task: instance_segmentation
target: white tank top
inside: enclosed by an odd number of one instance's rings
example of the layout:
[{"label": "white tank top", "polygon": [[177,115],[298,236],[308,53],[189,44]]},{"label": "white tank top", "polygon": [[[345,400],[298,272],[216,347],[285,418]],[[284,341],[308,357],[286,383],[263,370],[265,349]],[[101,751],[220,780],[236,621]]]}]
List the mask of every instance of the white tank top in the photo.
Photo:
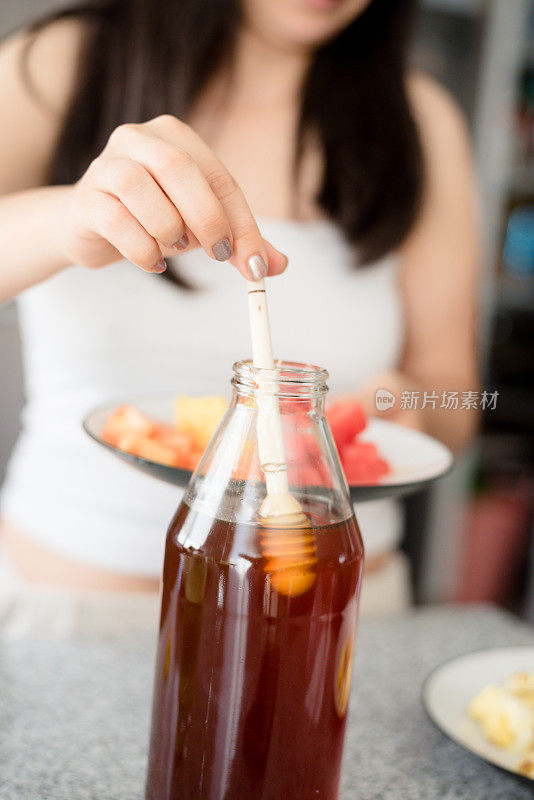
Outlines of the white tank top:
[{"label": "white tank top", "polygon": [[[1,498],[1,514],[22,532],[50,548],[92,565],[126,574],[153,576],[160,574],[165,533],[182,491],[131,469],[89,439],[81,428],[81,419],[95,406],[161,390],[190,394],[229,394],[232,362],[250,355],[246,283],[233,267],[213,261],[199,250],[180,257],[179,272],[198,288],[194,293],[175,288],[160,276],[147,274],[124,261],[96,271],[74,266],[20,295],[19,304],[27,399],[22,418],[22,431],[11,460]],[[370,375],[396,367],[402,346],[402,313],[398,282],[398,260],[394,254],[367,268],[354,270],[353,254],[337,227],[326,221],[307,223],[266,219],[260,221],[263,234],[290,258],[286,273],[267,282],[275,355],[280,358],[316,363],[329,369],[331,394],[352,392]],[[381,501],[363,505],[357,512],[368,553],[393,546],[400,532],[395,503]]]}]

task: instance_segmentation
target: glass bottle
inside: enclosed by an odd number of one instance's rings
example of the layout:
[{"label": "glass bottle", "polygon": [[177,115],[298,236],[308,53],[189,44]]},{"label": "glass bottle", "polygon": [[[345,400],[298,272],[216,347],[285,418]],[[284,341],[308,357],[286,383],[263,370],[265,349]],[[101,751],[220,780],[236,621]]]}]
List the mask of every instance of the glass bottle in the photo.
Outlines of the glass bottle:
[{"label": "glass bottle", "polygon": [[324,413],[327,372],[317,367],[293,363],[277,363],[276,386],[283,431],[289,489],[307,515],[308,523],[278,525],[261,517],[260,510],[266,495],[265,471],[276,466],[259,463],[257,436],[256,372],[249,361],[234,364],[233,399],[197,470],[170,525],[166,541],[161,618],[157,658],[146,800],[337,800],[341,760],[351,680],[351,667],[363,562],[363,546],[334,443]]}]

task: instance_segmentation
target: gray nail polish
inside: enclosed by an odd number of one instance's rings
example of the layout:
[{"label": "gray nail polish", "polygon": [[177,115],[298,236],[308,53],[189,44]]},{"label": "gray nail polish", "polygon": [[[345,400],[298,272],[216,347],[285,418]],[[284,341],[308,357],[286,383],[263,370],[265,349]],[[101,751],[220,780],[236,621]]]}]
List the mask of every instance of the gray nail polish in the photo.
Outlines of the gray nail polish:
[{"label": "gray nail polish", "polygon": [[257,254],[252,256],[248,259],[248,266],[252,281],[257,281],[266,277],[268,272],[268,268],[263,259],[260,255]]},{"label": "gray nail polish", "polygon": [[165,261],[162,257],[153,268],[153,272],[160,274],[165,271],[167,266]]},{"label": "gray nail polish", "polygon": [[215,259],[222,262],[228,260],[231,256],[233,251],[229,241],[226,237],[218,242],[213,246],[213,252]]},{"label": "gray nail polish", "polygon": [[178,241],[173,244],[173,248],[177,249],[178,250],[182,250],[188,247],[189,242],[187,234],[184,234]]}]

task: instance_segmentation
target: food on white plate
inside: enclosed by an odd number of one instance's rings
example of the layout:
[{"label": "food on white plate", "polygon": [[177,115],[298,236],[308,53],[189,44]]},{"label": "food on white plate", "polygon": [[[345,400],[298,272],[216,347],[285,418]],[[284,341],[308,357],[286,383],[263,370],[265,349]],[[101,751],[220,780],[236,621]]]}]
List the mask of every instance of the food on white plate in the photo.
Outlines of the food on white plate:
[{"label": "food on white plate", "polygon": [[206,396],[194,397],[181,395],[175,400],[174,417],[174,425],[179,432],[189,436],[200,450],[204,451],[212,437],[227,407],[227,400],[221,396]]},{"label": "food on white plate", "polygon": [[497,747],[518,754],[517,771],[534,778],[534,673],[521,672],[512,674],[501,686],[490,685],[482,689],[471,702],[468,709],[469,715],[478,725],[482,733],[488,741]]},{"label": "food on white plate", "polygon": [[226,408],[227,402],[225,398],[216,396],[196,397],[181,396],[176,399],[175,408],[175,426],[151,419],[131,405],[125,404],[118,407],[108,416],[101,435],[103,441],[119,449],[141,458],[170,466],[191,470],[195,469]]},{"label": "food on white plate", "polygon": [[509,677],[505,683],[504,688],[528,704],[534,710],[534,673],[518,672]]},{"label": "food on white plate", "polygon": [[340,457],[347,481],[351,485],[367,485],[379,483],[382,477],[388,474],[391,470],[389,463],[381,456],[376,445],[371,442],[360,441],[358,437],[366,427],[368,420],[360,404],[355,400],[340,400],[332,403],[327,407],[326,414]]},{"label": "food on white plate", "polygon": [[[153,420],[131,405],[125,404],[114,409],[108,417],[101,435],[104,442],[133,455],[158,463],[190,470],[196,468],[227,407],[226,398],[218,396],[191,396],[181,395],[176,398],[174,409],[174,426]],[[359,440],[359,436],[367,425],[367,419],[360,404],[354,400],[338,400],[327,407],[327,416],[348,483],[352,485],[366,485],[379,483],[382,477],[391,471],[389,463],[382,457],[374,443]],[[310,467],[309,476],[300,464],[297,481],[314,485],[322,480]],[[291,469],[295,470],[299,465],[292,464]],[[254,473],[245,471],[243,477]]]},{"label": "food on white plate", "polygon": [[517,768],[518,772],[534,780],[534,749],[528,752],[525,756],[519,763]]}]

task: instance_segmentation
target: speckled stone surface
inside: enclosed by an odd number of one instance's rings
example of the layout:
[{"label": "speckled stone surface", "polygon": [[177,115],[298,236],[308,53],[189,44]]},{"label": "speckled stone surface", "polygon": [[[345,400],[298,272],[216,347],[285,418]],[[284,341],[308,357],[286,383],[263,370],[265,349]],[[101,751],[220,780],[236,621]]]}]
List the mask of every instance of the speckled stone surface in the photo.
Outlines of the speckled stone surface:
[{"label": "speckled stone surface", "polygon": [[[41,642],[1,644],[0,651],[0,800],[142,800],[152,683],[154,641],[142,638],[117,642],[97,640],[64,643]],[[420,703],[421,683],[429,671],[447,658],[482,647],[534,643],[533,630],[490,608],[435,608],[415,612],[398,619],[367,621],[360,626],[345,755],[341,800],[525,800],[534,796],[531,786],[476,759],[446,739],[427,719]]]}]

